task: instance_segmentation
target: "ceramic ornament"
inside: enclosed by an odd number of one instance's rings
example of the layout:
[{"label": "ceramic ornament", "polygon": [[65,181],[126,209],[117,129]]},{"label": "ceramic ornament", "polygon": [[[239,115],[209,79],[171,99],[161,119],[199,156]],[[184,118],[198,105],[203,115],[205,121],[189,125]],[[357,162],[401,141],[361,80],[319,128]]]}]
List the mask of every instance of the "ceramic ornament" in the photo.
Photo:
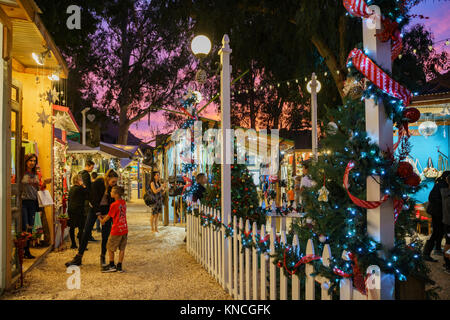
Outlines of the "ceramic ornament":
[{"label": "ceramic ornament", "polygon": [[329,191],[326,189],[325,184],[319,191],[318,201],[324,202],[328,202],[328,199]]}]

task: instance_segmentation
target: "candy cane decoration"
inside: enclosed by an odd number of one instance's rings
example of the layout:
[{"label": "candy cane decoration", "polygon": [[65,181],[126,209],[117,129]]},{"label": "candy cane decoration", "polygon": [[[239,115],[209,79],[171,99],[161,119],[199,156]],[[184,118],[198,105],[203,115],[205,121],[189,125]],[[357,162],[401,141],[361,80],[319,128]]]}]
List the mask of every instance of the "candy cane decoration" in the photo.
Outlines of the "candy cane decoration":
[{"label": "candy cane decoration", "polygon": [[367,18],[373,14],[373,12],[367,5],[364,0],[343,0],[343,4],[347,11],[354,16],[363,18]]},{"label": "candy cane decoration", "polygon": [[[390,20],[382,16],[371,9],[369,7],[364,0],[343,0],[343,4],[346,9],[351,15],[362,18],[366,18],[366,19],[370,18],[376,21],[382,21],[384,25],[388,24]],[[392,42],[391,57],[392,61],[396,59],[402,51],[403,47],[400,32],[396,31],[392,33]],[[382,42],[388,41],[390,39],[387,39]]]},{"label": "candy cane decoration", "polygon": [[376,86],[387,94],[403,101],[404,105],[408,106],[411,100],[412,96],[411,92],[407,89],[394,80],[388,75],[379,67],[368,57],[364,54],[362,50],[354,48],[350,53],[347,60],[347,64],[351,61],[355,67],[357,69],[368,79]]}]

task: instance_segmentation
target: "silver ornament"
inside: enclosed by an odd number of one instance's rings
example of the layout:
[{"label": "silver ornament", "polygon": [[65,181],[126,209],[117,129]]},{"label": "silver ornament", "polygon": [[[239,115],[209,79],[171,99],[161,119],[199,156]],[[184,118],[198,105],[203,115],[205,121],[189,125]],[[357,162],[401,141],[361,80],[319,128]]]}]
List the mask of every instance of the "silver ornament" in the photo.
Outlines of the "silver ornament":
[{"label": "silver ornament", "polygon": [[334,122],[329,122],[327,126],[327,133],[331,135],[335,135],[337,133],[338,129],[338,127],[336,123]]}]

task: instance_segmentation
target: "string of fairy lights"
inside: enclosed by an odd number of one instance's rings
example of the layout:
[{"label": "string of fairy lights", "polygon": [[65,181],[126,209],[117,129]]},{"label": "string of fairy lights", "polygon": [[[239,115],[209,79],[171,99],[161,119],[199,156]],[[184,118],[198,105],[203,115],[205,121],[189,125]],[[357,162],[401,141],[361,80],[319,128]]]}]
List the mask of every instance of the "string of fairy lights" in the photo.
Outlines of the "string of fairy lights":
[{"label": "string of fairy lights", "polygon": [[[252,91],[254,92],[266,90],[268,89],[271,90],[275,88],[279,88],[286,85],[289,89],[293,85],[299,86],[306,84],[311,80],[310,77],[305,76],[305,77],[300,76],[298,77],[284,80],[273,82],[269,84],[255,86],[253,89],[246,89],[238,90],[236,94],[247,94]],[[432,45],[428,45],[428,49],[431,53],[431,51],[436,50],[442,45],[445,47],[445,51],[450,45],[450,39],[445,39],[433,42]],[[331,71],[325,71],[323,72],[316,72],[316,77],[317,75],[319,81],[321,77],[328,79],[331,74]],[[415,54],[417,53],[417,49],[415,48],[411,51]],[[401,53],[398,57],[398,59],[402,59],[403,55]],[[338,75],[340,74],[340,70],[337,70],[336,73]],[[235,95],[236,93],[232,91],[231,95]],[[349,73],[351,68],[348,68]]]}]

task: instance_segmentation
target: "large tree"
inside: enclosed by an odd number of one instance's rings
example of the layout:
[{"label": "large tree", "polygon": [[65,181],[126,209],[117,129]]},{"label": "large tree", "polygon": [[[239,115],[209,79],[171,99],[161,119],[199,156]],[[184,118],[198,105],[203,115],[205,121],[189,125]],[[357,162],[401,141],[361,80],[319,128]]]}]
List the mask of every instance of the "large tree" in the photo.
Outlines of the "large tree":
[{"label": "large tree", "polygon": [[99,25],[99,29],[93,37],[93,51],[95,56],[99,58],[97,64],[90,74],[87,93],[95,93],[96,104],[98,108],[106,110],[109,116],[118,121],[119,125],[118,144],[126,144],[129,128],[131,124],[143,118],[155,109],[175,103],[190,74],[187,68],[191,58],[188,48],[189,30],[189,22],[182,23],[171,18],[171,4],[165,1],[139,1],[126,0],[122,1],[104,1],[101,13],[102,21]]}]

